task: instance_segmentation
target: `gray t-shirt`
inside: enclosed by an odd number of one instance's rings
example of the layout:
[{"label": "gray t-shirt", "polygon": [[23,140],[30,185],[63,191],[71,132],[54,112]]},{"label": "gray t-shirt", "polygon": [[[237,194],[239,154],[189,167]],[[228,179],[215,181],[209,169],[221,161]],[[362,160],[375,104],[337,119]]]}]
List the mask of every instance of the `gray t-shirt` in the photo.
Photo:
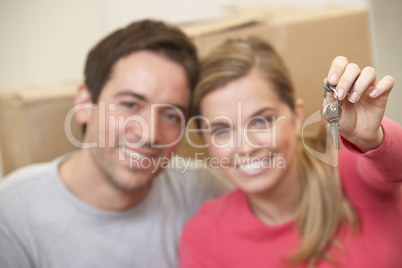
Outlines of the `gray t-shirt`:
[{"label": "gray t-shirt", "polygon": [[68,156],[64,156],[52,162],[34,165],[18,170],[0,183],[0,267],[5,268],[51,267],[56,268],[95,268],[100,267],[121,268],[128,267],[151,268],[177,267],[178,244],[182,227],[204,201],[221,195],[229,190],[229,185],[205,168],[191,168],[185,169],[167,168],[154,179],[151,189],[145,199],[135,207],[124,211],[106,211],[95,208],[83,202],[70,192],[59,177],[58,166]]}]

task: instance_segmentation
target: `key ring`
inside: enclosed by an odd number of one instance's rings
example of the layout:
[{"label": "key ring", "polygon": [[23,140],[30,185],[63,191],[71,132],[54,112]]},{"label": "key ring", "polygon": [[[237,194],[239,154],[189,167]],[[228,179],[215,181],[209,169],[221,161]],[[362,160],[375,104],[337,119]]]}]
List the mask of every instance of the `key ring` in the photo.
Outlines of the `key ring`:
[{"label": "key ring", "polygon": [[335,86],[330,85],[327,81],[326,85],[327,87],[326,89],[324,85],[324,89],[325,88],[323,97],[324,97],[325,104],[327,105],[328,103],[326,99],[326,93],[329,92],[331,92],[327,90],[327,88],[331,89],[334,93],[334,94],[336,101],[337,102],[338,102],[338,98],[337,93],[335,89]]},{"label": "key ring", "polygon": [[[326,102],[326,98],[325,96],[326,92],[330,92],[333,91],[335,95],[336,101],[338,101],[338,97],[335,89],[337,87],[332,85],[327,81],[324,86],[324,99],[326,104],[328,104],[327,100]],[[351,92],[354,86],[357,79],[358,78],[356,78],[349,89],[348,92],[349,93]]]}]

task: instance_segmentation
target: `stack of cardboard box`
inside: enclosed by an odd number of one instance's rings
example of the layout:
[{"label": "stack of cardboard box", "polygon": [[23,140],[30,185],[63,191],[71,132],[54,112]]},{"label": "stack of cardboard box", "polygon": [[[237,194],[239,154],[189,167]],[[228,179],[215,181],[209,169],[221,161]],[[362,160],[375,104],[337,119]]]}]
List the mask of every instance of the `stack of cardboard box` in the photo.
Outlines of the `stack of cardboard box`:
[{"label": "stack of cardboard box", "polygon": [[[362,66],[371,65],[371,52],[368,19],[368,11],[337,7],[314,9],[273,8],[261,6],[259,7],[237,8],[233,16],[220,19],[179,26],[194,40],[201,58],[214,47],[229,38],[247,37],[251,35],[258,36],[273,44],[286,63],[292,76],[297,96],[305,100],[305,118],[322,109],[323,95],[323,80],[326,76],[332,59],[339,55],[346,56],[351,62],[355,62]],[[64,153],[77,149],[66,137],[64,126],[66,117],[73,105],[73,97],[78,83],[27,87],[0,94],[0,137],[4,174],[27,164],[50,160]],[[187,157],[192,157],[198,152],[205,152],[193,148],[184,138],[177,153]],[[80,126],[73,121],[71,126],[73,136],[78,140],[82,137]],[[317,133],[319,122],[306,128],[306,132]],[[192,142],[197,143],[200,139],[193,132],[190,136]]]}]

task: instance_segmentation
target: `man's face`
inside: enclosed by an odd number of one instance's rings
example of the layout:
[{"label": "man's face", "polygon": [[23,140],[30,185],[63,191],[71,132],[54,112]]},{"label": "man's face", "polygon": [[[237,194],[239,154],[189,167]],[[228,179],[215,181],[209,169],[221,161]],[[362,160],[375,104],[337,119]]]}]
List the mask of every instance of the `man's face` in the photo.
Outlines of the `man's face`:
[{"label": "man's face", "polygon": [[147,51],[139,51],[120,59],[114,66],[109,79],[103,88],[99,98],[97,108],[88,113],[87,128],[85,138],[86,143],[96,142],[97,146],[88,150],[89,154],[90,164],[99,171],[94,173],[104,177],[115,187],[127,191],[141,189],[147,186],[152,178],[165,166],[172,153],[176,150],[184,127],[184,116],[188,113],[190,100],[190,91],[185,69],[180,65],[160,55]]}]

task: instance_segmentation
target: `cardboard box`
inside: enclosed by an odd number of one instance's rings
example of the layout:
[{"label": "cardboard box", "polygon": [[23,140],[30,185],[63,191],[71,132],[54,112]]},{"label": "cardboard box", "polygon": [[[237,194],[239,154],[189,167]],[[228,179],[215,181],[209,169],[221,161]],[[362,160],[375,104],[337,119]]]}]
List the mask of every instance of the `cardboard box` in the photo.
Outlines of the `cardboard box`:
[{"label": "cardboard box", "polygon": [[[24,87],[5,92],[0,95],[0,137],[3,167],[3,175],[7,174],[17,168],[28,164],[47,161],[51,160],[63,154],[78,149],[70,143],[66,137],[64,130],[65,119],[67,114],[73,106],[73,100],[74,94],[77,88],[77,83],[66,84],[61,83],[59,84],[41,85]],[[75,120],[72,120],[72,133],[78,140],[82,140],[82,135],[81,128]]]},{"label": "cardboard box", "polygon": [[[314,9],[270,8],[265,6],[234,9],[234,15],[230,17],[180,26],[194,41],[202,57],[214,47],[228,38],[245,37],[252,35],[258,36],[273,44],[284,60],[288,67],[294,82],[297,97],[304,99],[305,103],[305,118],[322,109],[323,95],[323,80],[326,76],[332,60],[339,55],[345,55],[351,62],[355,62],[361,66],[371,65],[371,53],[367,11],[337,7]],[[31,163],[47,161],[77,148],[67,140],[64,130],[64,118],[73,105],[73,97],[78,84],[57,84],[22,88],[6,94],[0,94],[0,139],[2,152],[4,175],[18,167]],[[187,157],[194,157],[196,153],[206,153],[205,149],[195,149],[184,138],[178,150],[178,154]],[[320,122],[306,128],[305,132],[314,134],[319,130]],[[79,139],[82,129],[74,122],[72,128],[73,135]],[[199,136],[194,132],[189,135],[192,143],[201,144]]]},{"label": "cardboard box", "polygon": [[[217,20],[201,23],[184,25],[182,28],[194,41],[202,58],[213,48],[229,38],[244,38],[252,35],[257,36],[272,44],[282,57],[290,72],[294,85],[297,97],[305,100],[305,120],[317,111],[322,110],[323,98],[323,79],[327,76],[332,60],[338,55],[346,56],[350,62],[354,62],[363,67],[372,65],[371,55],[371,45],[367,11],[347,8],[337,7],[309,9],[281,8],[270,8],[266,6],[235,8],[235,15],[221,20]],[[318,133],[319,125],[313,125],[304,130],[312,134]]]},{"label": "cardboard box", "polygon": [[[290,72],[297,97],[303,99],[305,103],[304,119],[311,117],[312,122],[317,111],[322,114],[323,96],[323,79],[327,76],[331,62],[338,55],[346,56],[350,62],[354,62],[362,67],[372,65],[372,59],[368,17],[367,11],[338,7],[311,9],[275,8],[263,6],[238,8],[234,7],[235,15],[220,19],[183,25],[182,29],[192,38],[198,49],[201,58],[217,45],[230,38],[245,38],[252,35],[257,36],[272,44],[282,57]],[[328,123],[323,119],[305,127],[304,133],[308,135],[317,135],[322,127]],[[205,150],[195,150],[184,140],[179,149],[179,153],[205,152]],[[193,133],[190,137],[192,142],[201,144],[199,136]]]}]

